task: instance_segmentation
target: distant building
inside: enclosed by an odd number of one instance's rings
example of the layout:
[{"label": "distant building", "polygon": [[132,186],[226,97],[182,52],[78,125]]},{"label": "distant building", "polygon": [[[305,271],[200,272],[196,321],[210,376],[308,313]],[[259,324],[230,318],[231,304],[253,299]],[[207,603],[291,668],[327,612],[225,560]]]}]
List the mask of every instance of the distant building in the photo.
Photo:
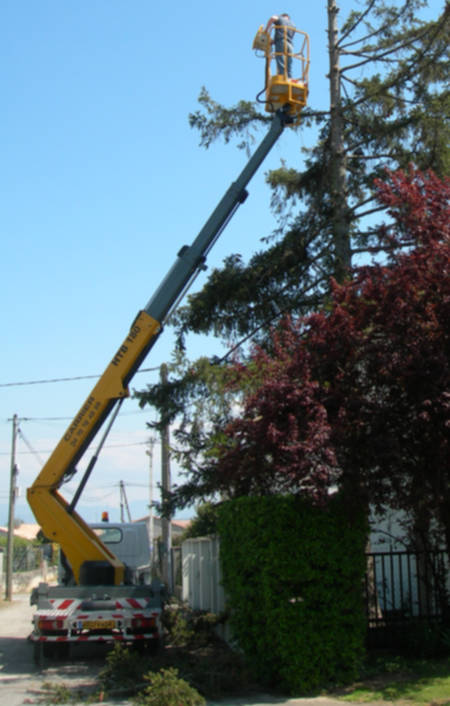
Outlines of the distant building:
[{"label": "distant building", "polygon": [[[22,523],[21,525],[14,529],[14,536],[23,539],[30,541],[35,540],[40,530],[40,526],[36,523]],[[0,527],[0,536],[7,536],[8,532],[8,527]]]},{"label": "distant building", "polygon": [[[175,519],[171,521],[172,533],[172,541],[177,538],[181,536],[189,526],[191,524],[191,520],[179,520]],[[153,536],[154,540],[158,540],[162,535],[162,521],[160,517],[153,516]],[[149,528],[150,518],[148,515],[134,521],[139,522],[145,522]]]}]

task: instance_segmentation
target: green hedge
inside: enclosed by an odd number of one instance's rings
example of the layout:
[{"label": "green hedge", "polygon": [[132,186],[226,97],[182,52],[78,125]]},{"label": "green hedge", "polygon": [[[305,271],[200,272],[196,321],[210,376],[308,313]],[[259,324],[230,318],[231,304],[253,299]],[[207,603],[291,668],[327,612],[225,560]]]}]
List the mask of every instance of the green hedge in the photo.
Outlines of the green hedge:
[{"label": "green hedge", "polygon": [[356,677],[363,653],[365,623],[362,584],[365,568],[365,548],[368,528],[365,516],[349,518],[345,505],[338,497],[332,499],[327,509],[320,509],[297,497],[263,497],[242,498],[222,504],[219,516],[223,584],[229,601],[233,634],[260,678],[280,685],[293,693],[307,693],[330,683],[343,683]]}]

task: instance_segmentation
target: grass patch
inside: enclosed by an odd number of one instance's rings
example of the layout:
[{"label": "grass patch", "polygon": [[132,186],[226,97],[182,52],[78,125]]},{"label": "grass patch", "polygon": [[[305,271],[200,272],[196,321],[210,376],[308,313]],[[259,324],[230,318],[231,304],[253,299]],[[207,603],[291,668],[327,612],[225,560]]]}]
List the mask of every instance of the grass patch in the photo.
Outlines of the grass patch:
[{"label": "grass patch", "polygon": [[450,658],[429,660],[421,659],[407,659],[397,656],[388,656],[370,661],[360,682],[354,684],[339,695],[343,700],[351,702],[378,701],[397,701],[419,706],[450,706]]}]

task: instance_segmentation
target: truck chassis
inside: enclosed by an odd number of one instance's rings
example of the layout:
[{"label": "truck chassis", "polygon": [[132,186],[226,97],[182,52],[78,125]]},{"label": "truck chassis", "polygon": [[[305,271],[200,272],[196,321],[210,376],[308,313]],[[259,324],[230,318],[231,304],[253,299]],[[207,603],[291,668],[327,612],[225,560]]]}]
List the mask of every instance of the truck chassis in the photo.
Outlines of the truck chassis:
[{"label": "truck chassis", "polygon": [[155,652],[162,644],[162,632],[161,617],[163,604],[161,596],[161,585],[154,581],[151,586],[60,586],[52,586],[42,583],[32,592],[31,603],[37,605],[37,609],[33,616],[33,628],[30,639],[34,646],[34,659],[39,665],[45,657],[52,657],[58,654],[66,656],[70,649],[71,644],[92,642],[107,644],[119,642],[137,647],[141,649],[148,648]]}]

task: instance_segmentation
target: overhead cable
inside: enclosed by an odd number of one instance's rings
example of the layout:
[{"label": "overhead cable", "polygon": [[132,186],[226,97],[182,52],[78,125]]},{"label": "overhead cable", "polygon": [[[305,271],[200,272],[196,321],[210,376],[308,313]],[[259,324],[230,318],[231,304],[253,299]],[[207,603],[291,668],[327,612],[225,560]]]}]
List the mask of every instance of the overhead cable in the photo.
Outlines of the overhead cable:
[{"label": "overhead cable", "polygon": [[[1,388],[7,387],[20,386],[24,386],[42,384],[55,383],[100,378],[102,375],[87,375],[85,376],[79,376],[59,378],[37,380],[18,382],[4,383],[0,383]],[[142,369],[137,371],[137,373],[151,372],[159,370],[161,368],[158,366],[156,367]]]}]

